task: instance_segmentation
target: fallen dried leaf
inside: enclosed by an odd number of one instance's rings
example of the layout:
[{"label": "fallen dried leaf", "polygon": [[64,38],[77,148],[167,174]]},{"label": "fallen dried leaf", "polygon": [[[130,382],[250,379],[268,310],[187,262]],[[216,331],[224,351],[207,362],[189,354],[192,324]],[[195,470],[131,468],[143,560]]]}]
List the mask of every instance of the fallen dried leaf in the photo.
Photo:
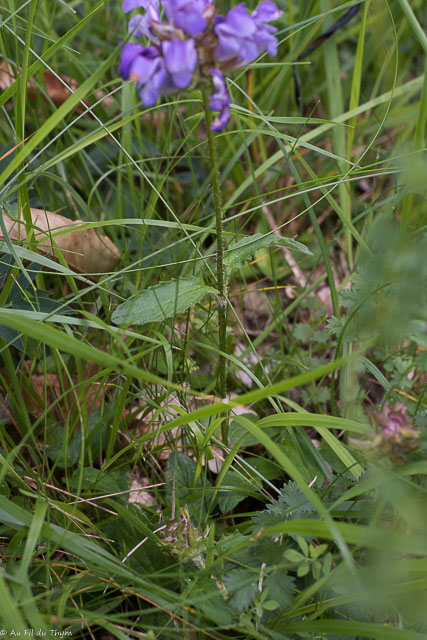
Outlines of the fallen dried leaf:
[{"label": "fallen dried leaf", "polygon": [[[77,82],[73,79],[61,74],[55,75],[49,71],[43,71],[43,79],[46,92],[52,102],[58,107],[66,101],[72,92],[74,93],[78,88]],[[15,80],[15,71],[11,65],[3,61],[0,65],[0,89],[4,91],[10,87]],[[30,79],[27,85],[28,92],[27,95],[30,100],[35,100],[38,96],[43,95],[40,90],[36,85],[33,79]],[[94,94],[97,101],[102,100],[104,106],[109,106],[114,100],[110,97],[106,97],[104,92],[98,91]],[[77,113],[82,113],[90,104],[85,98],[82,104],[77,105],[76,110]]]},{"label": "fallen dried leaf", "polygon": [[129,503],[141,504],[147,507],[153,507],[156,503],[155,499],[151,493],[146,489],[150,487],[150,484],[148,478],[140,476],[139,470],[136,470],[135,474],[132,479],[130,487],[131,491],[129,495]]},{"label": "fallen dried leaf", "polygon": [[[74,230],[85,223],[81,221],[72,221],[65,217],[52,212],[36,209],[31,209],[31,215],[34,228],[34,235],[38,250],[44,253],[57,253],[59,248],[70,267],[80,272],[88,274],[94,274],[112,271],[121,259],[121,254],[112,241],[106,236],[99,233],[94,229],[88,229]],[[26,233],[24,223],[11,218],[7,213],[3,212],[5,226],[11,240],[16,241],[26,240]],[[0,230],[0,240],[4,238]]]},{"label": "fallen dried leaf", "polygon": [[0,65],[0,90],[5,91],[15,80],[14,72],[12,67],[9,63],[3,62]]},{"label": "fallen dried leaf", "polygon": [[[219,474],[223,466],[224,462],[224,454],[223,450],[216,446],[211,446],[211,453],[213,454],[213,458],[209,459],[207,463],[209,469],[212,473]],[[206,458],[204,462],[206,465]]]},{"label": "fallen dried leaf", "polygon": [[[28,395],[28,409],[32,415],[39,417],[47,410],[52,410],[58,420],[63,421],[66,417],[76,410],[76,393],[78,393],[78,377],[74,374],[69,378],[64,378],[65,393],[64,395],[60,380],[56,373],[37,374],[31,372],[31,360],[26,360],[23,365],[23,370],[27,373],[28,385],[31,391]],[[103,404],[103,400],[109,385],[95,380],[84,388],[85,403],[88,415]],[[92,363],[88,363],[83,370],[83,379],[88,380],[94,377],[99,368]]]}]

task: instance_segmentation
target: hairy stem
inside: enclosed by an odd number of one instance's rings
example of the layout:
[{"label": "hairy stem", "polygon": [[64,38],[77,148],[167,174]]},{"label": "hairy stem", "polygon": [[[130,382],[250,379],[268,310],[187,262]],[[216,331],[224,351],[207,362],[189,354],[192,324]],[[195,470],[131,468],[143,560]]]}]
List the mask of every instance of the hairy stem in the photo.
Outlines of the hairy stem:
[{"label": "hairy stem", "polygon": [[[226,280],[224,264],[223,215],[221,201],[221,193],[219,179],[219,169],[217,151],[214,132],[211,130],[212,116],[209,106],[209,100],[207,92],[203,90],[203,99],[208,143],[211,166],[211,181],[215,214],[216,222],[217,246],[216,258],[217,276],[217,286],[219,293],[217,302],[218,312],[219,342],[219,361],[218,366],[219,388],[219,394],[221,398],[225,398],[226,392],[226,360],[225,356],[226,350],[227,306]],[[225,419],[221,427],[223,443],[227,445],[228,439],[228,423]]]}]

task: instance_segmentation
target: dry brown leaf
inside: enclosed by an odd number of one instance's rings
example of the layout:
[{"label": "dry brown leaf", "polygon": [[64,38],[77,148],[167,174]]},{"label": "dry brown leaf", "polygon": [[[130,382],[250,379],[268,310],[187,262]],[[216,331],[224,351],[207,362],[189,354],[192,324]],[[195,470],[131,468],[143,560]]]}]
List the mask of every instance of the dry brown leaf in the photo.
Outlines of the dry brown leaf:
[{"label": "dry brown leaf", "polygon": [[[245,357],[241,358],[242,355],[245,351],[245,345],[242,343],[238,343],[235,348],[234,356],[238,358],[240,362],[252,369],[258,364],[259,360],[257,356],[251,350]],[[253,385],[253,380],[244,370],[239,368],[235,374],[238,379],[242,382],[242,384],[251,389]]]},{"label": "dry brown leaf", "polygon": [[[75,80],[60,74],[57,77],[48,71],[44,71],[43,77],[47,93],[52,102],[58,107],[66,101],[70,95],[70,91],[64,84],[68,85],[74,93],[78,88],[78,84]],[[114,100],[110,97],[106,97],[104,92],[98,91],[94,94],[97,101],[102,100],[103,107],[110,105]],[[40,92],[31,80],[28,84],[28,97],[33,100]],[[90,103],[85,99],[83,99],[84,105],[80,103],[76,108],[77,113],[82,113]]]},{"label": "dry brown leaf", "polygon": [[[64,85],[68,85],[74,93],[78,88],[77,82],[73,79],[61,74],[54,75],[49,71],[43,71],[43,79],[46,92],[52,102],[58,107],[66,101],[70,95],[70,90]],[[3,91],[10,87],[15,80],[15,71],[9,63],[3,61],[0,65],[0,89]],[[36,85],[34,80],[30,79],[27,85],[28,91],[28,98],[32,100],[41,95],[40,91]],[[105,97],[105,92],[98,91],[94,94],[97,101],[102,100],[104,107],[110,105],[114,100],[110,97]],[[76,106],[76,113],[82,113],[90,103],[84,98],[83,103]]]},{"label": "dry brown leaf", "polygon": [[[56,373],[48,373],[44,375],[37,375],[35,374],[31,376],[31,386],[35,396],[29,396],[30,400],[27,407],[33,415],[39,416],[43,413],[45,405],[47,407],[52,406],[62,393],[60,381]],[[55,406],[54,413],[59,418],[63,418],[64,414],[63,407]],[[65,414],[69,412],[69,407],[65,406]]]},{"label": "dry brown leaf", "polygon": [[150,485],[148,478],[141,476],[140,472],[136,469],[133,477],[131,481],[129,497],[128,502],[130,503],[141,504],[147,507],[151,507],[155,505],[156,501],[154,497],[147,489]]},{"label": "dry brown leaf", "polygon": [[[176,427],[172,428],[165,434],[159,430],[158,416],[154,410],[147,413],[143,409],[134,417],[133,424],[135,431],[135,438],[143,434],[152,434],[152,439],[147,442],[148,448],[151,450],[155,449],[158,459],[163,460],[167,460],[172,450],[171,442],[178,441],[182,434],[182,427]],[[170,408],[171,404],[178,402],[174,396],[170,396],[161,403],[166,407],[169,407],[168,412],[171,418],[179,415],[175,409]],[[158,419],[153,420],[154,416]]]},{"label": "dry brown leaf", "polygon": [[[213,458],[209,459],[207,462],[208,467],[211,472],[216,474],[220,473],[224,463],[224,451],[217,446],[213,445],[211,448],[211,453],[213,454]],[[204,460],[204,464],[206,464],[206,457]]]},{"label": "dry brown leaf", "polygon": [[256,282],[248,284],[244,291],[239,297],[235,305],[235,309],[242,321],[249,335],[258,335],[260,330],[259,328],[264,326],[268,320],[271,312],[269,307],[267,295],[256,288],[260,285]]},{"label": "dry brown leaf", "polygon": [[[80,272],[90,274],[103,273],[112,271],[121,259],[121,253],[109,238],[93,229],[73,230],[86,223],[79,221],[72,221],[58,214],[38,209],[31,209],[31,216],[34,227],[34,234],[38,250],[44,253],[57,253],[57,246],[61,251],[63,256],[71,268]],[[3,217],[6,229],[12,241],[26,240],[25,224],[12,219],[7,213],[3,212]],[[0,230],[0,240],[4,238]],[[65,231],[64,235],[55,235]]]},{"label": "dry brown leaf", "polygon": [[[63,421],[69,413],[77,411],[76,402],[76,394],[84,394],[86,408],[89,415],[102,405],[109,385],[94,381],[79,391],[78,375],[72,374],[71,379],[64,377],[64,390],[61,386],[61,381],[56,373],[39,374],[32,372],[32,362],[28,360],[23,363],[23,369],[26,373],[27,381],[31,392],[28,396],[28,409],[32,415],[39,417],[48,407],[52,410],[58,420]],[[83,380],[90,380],[100,368],[89,362],[83,370]]]},{"label": "dry brown leaf", "polygon": [[15,80],[14,72],[12,66],[6,62],[2,62],[0,65],[0,90],[5,91]]}]

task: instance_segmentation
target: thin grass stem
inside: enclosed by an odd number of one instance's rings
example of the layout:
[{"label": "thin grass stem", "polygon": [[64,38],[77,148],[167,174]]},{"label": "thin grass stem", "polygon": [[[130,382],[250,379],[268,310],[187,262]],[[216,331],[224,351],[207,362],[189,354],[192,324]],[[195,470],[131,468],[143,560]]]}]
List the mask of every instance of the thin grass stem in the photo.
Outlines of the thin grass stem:
[{"label": "thin grass stem", "polygon": [[[221,191],[220,187],[218,158],[215,137],[214,133],[211,128],[212,119],[212,115],[209,109],[209,98],[205,89],[202,93],[210,160],[211,162],[211,181],[216,223],[217,242],[216,261],[217,282],[218,294],[217,300],[219,336],[218,344],[219,350],[218,375],[219,385],[219,394],[221,398],[225,398],[226,394],[226,360],[225,356],[226,350],[227,328],[227,286],[224,262],[223,212],[221,201]],[[227,421],[223,421],[221,429],[223,442],[226,444],[228,440],[228,430]]]}]

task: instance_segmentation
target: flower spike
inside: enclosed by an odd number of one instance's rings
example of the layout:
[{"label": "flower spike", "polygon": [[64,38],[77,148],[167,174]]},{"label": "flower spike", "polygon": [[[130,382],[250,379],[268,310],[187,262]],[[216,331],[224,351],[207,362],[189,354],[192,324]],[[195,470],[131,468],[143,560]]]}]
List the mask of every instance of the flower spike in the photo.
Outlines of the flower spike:
[{"label": "flower spike", "polygon": [[219,70],[214,68],[209,71],[212,77],[212,81],[214,86],[215,92],[210,96],[209,109],[215,111],[219,111],[219,115],[213,120],[211,127],[212,131],[222,131],[228,123],[230,116],[230,104],[231,102],[223,74]]},{"label": "flower spike", "polygon": [[[268,24],[280,17],[282,13],[273,1],[265,0],[250,14],[242,2],[223,16],[219,15],[212,0],[123,0],[122,7],[125,14],[136,9],[144,10],[132,16],[129,23],[130,36],[137,39],[145,38],[151,46],[146,46],[140,42],[128,42],[122,47],[119,73],[125,79],[135,80],[142,102],[151,107],[161,95],[176,93],[185,88],[203,85],[211,81],[215,91],[210,97],[209,108],[218,113],[212,124],[213,131],[222,131],[229,121],[231,102],[223,72],[231,69],[244,67],[266,52],[276,56],[278,43],[275,34],[276,28]],[[164,10],[166,22],[162,21],[160,9]]]}]

